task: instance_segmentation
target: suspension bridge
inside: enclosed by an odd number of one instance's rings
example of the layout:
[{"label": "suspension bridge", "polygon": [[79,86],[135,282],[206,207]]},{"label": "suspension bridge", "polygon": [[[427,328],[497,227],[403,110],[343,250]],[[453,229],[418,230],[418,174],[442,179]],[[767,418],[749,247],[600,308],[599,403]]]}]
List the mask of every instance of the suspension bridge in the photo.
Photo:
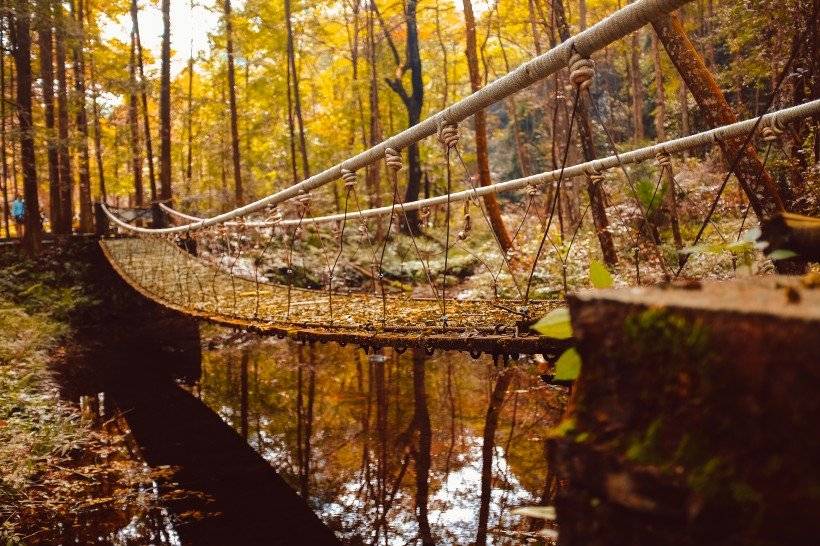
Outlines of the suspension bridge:
[{"label": "suspension bridge", "polygon": [[[675,196],[674,156],[693,149],[745,138],[742,149],[759,139],[766,151],[763,167],[789,123],[820,114],[820,100],[784,108],[744,121],[630,151],[618,151],[608,133],[612,155],[576,165],[565,165],[578,103],[588,96],[603,132],[610,123],[596,107],[589,90],[595,71],[590,55],[681,6],[688,0],[639,0],[619,10],[602,21],[424,121],[301,182],[249,204],[206,219],[160,204],[162,221],[148,227],[139,219],[127,219],[116,209],[100,205],[119,235],[101,240],[102,250],[116,272],[142,295],[180,312],[229,326],[306,341],[336,341],[375,349],[381,347],[459,350],[508,356],[542,353],[552,361],[567,343],[536,335],[530,326],[564,302],[552,297],[562,273],[538,267],[545,251],[557,253],[563,266],[563,289],[567,289],[566,266],[580,225],[565,239],[551,232],[558,196],[578,178],[600,188],[625,180],[638,215],[646,221],[647,211],[638,198],[628,165],[654,160],[658,188],[667,180]],[[552,171],[480,187],[464,159],[457,125],[477,112],[564,69],[574,88],[562,164]],[[403,149],[436,135],[447,190],[445,194],[402,203],[399,188]],[[615,207],[608,207],[624,261],[640,268],[639,257],[656,266],[663,279],[672,279],[677,262],[663,256],[656,242],[642,238],[642,227]],[[483,197],[500,193],[511,194],[520,211],[513,227],[513,248],[504,249],[494,233]],[[357,174],[367,168],[378,168],[382,161],[394,193],[390,205],[363,209]],[[340,179],[344,186],[342,213],[313,214],[322,205],[319,191]],[[471,261],[483,282],[460,287],[452,262],[459,257]],[[421,219],[422,233],[402,228],[412,210]],[[422,232],[438,222],[443,242]],[[273,259],[279,266],[273,273],[267,263]],[[707,223],[712,211],[703,214]]]}]

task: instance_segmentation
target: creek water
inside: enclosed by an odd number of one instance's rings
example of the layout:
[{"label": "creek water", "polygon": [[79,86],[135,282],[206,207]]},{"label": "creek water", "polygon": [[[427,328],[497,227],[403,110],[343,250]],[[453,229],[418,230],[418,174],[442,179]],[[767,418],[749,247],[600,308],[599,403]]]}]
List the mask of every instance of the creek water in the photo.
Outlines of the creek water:
[{"label": "creek water", "polygon": [[[284,340],[258,340],[239,349],[204,350],[201,378],[190,390],[246,440],[302,496],[341,539],[350,544],[419,544],[431,538],[441,544],[468,544],[475,540],[481,518],[486,517],[490,543],[505,543],[499,531],[527,530],[528,521],[510,513],[512,507],[537,503],[543,493],[548,470],[544,437],[560,416],[560,392],[542,384],[528,363],[498,369],[489,356],[474,360],[466,355],[448,352],[429,357],[386,350],[380,355],[366,355],[361,349],[330,344],[305,346]],[[484,430],[496,420],[490,461],[484,465]],[[492,399],[504,403],[490,411]],[[482,497],[482,481],[490,488]]]},{"label": "creek water", "polygon": [[[321,540],[299,535],[297,515],[288,514],[298,494],[343,544],[471,544],[485,536],[487,544],[524,544],[534,522],[510,513],[513,507],[539,503],[545,491],[549,467],[545,448],[547,431],[559,422],[566,391],[541,383],[533,361],[504,362],[447,352],[428,355],[386,349],[374,356],[356,347],[242,336],[204,325],[197,354],[160,359],[137,375],[116,373],[105,382],[106,416],[114,405],[123,411],[135,443],[149,466],[176,468],[172,487],[155,484],[161,508],[133,515],[120,529],[107,529],[101,542],[124,544],[320,544]],[[187,500],[163,500],[162,490],[190,490],[209,500],[205,505]]]}]

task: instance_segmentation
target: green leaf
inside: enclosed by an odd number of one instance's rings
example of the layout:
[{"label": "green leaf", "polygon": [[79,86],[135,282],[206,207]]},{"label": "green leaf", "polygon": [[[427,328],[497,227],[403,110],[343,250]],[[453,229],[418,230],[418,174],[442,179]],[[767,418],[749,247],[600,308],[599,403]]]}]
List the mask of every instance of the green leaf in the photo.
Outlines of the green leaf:
[{"label": "green leaf", "polygon": [[531,327],[543,336],[558,339],[567,339],[572,337],[572,330],[568,308],[563,307],[553,310]]},{"label": "green leaf", "polygon": [[777,249],[768,254],[768,258],[774,261],[788,259],[797,256],[796,252],[786,249]]},{"label": "green leaf", "polygon": [[554,379],[569,381],[577,379],[580,373],[582,363],[580,356],[574,347],[568,349],[560,356],[555,365],[555,372]]},{"label": "green leaf", "polygon": [[597,260],[593,260],[590,264],[589,269],[589,275],[592,285],[596,288],[609,288],[613,286],[613,278],[611,274],[603,263]]},{"label": "green leaf", "polygon": [[753,227],[743,232],[740,239],[746,242],[754,242],[759,239],[762,233],[760,227]]},{"label": "green leaf", "polygon": [[551,521],[556,520],[556,511],[554,507],[550,506],[525,506],[513,509],[512,512],[514,515],[518,515]]}]

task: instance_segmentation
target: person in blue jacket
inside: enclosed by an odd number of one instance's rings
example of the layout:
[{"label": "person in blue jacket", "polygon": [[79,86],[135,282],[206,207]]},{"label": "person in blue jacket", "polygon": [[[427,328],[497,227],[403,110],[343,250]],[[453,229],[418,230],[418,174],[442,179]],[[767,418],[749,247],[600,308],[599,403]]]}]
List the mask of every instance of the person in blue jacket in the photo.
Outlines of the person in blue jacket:
[{"label": "person in blue jacket", "polygon": [[23,233],[25,216],[25,202],[19,194],[17,194],[11,204],[11,215],[16,225],[16,231],[19,237],[22,237]]}]

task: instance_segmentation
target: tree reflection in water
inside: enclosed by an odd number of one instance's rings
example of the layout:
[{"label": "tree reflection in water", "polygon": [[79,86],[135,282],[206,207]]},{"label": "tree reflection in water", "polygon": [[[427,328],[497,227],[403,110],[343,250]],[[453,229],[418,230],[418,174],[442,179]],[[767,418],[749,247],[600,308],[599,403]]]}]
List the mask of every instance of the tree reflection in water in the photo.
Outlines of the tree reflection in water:
[{"label": "tree reflection in water", "polygon": [[259,452],[317,511],[322,519],[350,544],[503,544],[515,542],[494,533],[495,529],[528,531],[528,522],[510,514],[510,507],[540,502],[549,471],[544,448],[546,431],[557,423],[565,398],[562,392],[540,384],[533,365],[523,360],[508,366],[485,357],[477,361],[458,353],[442,353],[430,358],[419,352],[400,354],[389,349],[367,356],[358,348],[329,345],[304,345],[282,340],[258,340],[237,349],[206,350],[203,355],[203,374],[196,393]]}]

